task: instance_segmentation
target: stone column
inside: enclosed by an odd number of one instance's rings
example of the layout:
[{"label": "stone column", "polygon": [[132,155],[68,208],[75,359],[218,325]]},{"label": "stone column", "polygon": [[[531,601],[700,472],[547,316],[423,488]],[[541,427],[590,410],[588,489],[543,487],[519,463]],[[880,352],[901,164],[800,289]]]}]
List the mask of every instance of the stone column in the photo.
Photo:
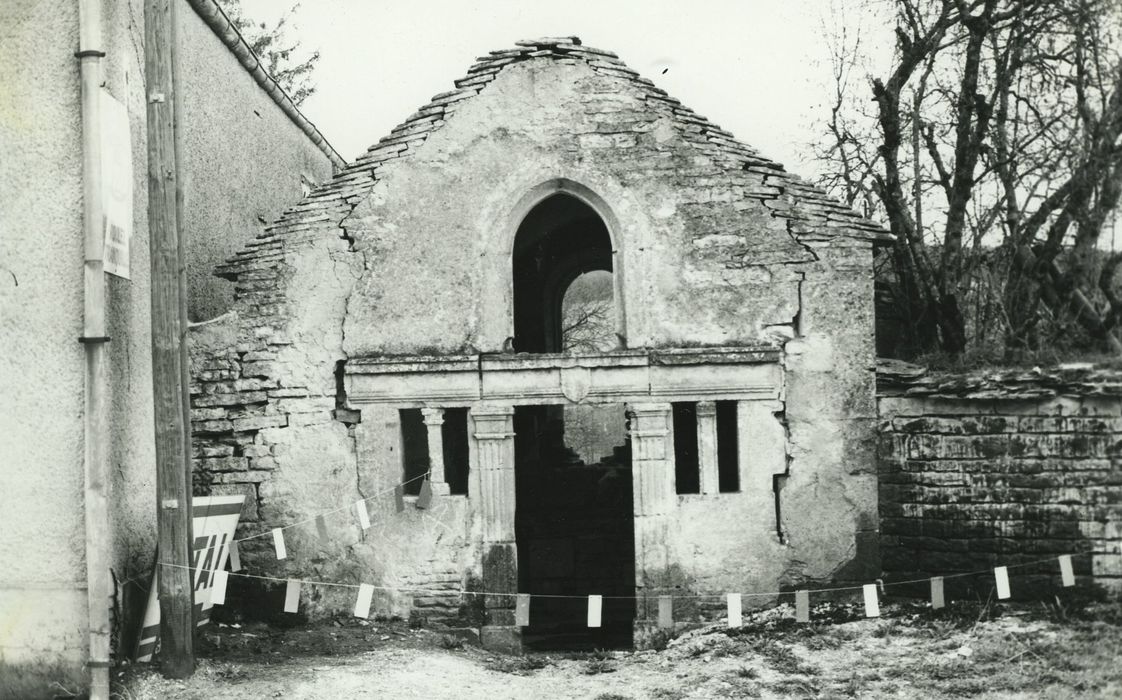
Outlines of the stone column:
[{"label": "stone column", "polygon": [[700,476],[700,494],[715,494],[719,492],[719,481],[716,412],[716,404],[712,401],[703,401],[696,404],[697,445]]},{"label": "stone column", "polygon": [[443,409],[437,408],[422,408],[423,420],[427,430],[427,439],[430,469],[429,480],[433,495],[450,495],[450,486],[446,483],[443,456],[443,450],[442,427],[444,422]]},{"label": "stone column", "polygon": [[515,595],[518,591],[517,552],[515,538],[515,495],[513,406],[483,406],[471,410],[479,475],[483,542],[483,585],[485,592],[501,594],[485,596],[485,621],[481,633],[481,641],[485,648],[514,653],[521,651],[520,628],[514,625]]},{"label": "stone column", "polygon": [[678,503],[674,483],[671,438],[671,408],[670,403],[632,404],[630,430],[632,454],[636,582],[638,599],[636,613],[635,644],[642,647],[645,638],[657,625],[657,597],[662,589],[672,585],[668,575],[670,567],[668,541],[670,516]]}]

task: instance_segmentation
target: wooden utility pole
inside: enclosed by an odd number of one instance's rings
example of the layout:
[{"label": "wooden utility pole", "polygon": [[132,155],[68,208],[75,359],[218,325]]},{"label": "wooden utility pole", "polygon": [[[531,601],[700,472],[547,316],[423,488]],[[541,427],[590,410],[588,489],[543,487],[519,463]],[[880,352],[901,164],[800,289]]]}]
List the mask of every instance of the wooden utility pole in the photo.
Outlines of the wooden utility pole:
[{"label": "wooden utility pole", "polygon": [[151,266],[151,319],[157,490],[159,600],[161,613],[161,667],[166,677],[181,678],[191,675],[194,669],[193,585],[190,566],[190,494],[187,463],[185,395],[182,337],[183,300],[180,284],[180,243],[176,201],[177,167],[175,156],[174,111],[175,95],[172,66],[172,3],[177,0],[146,0],[144,15],[149,204],[148,208]]}]

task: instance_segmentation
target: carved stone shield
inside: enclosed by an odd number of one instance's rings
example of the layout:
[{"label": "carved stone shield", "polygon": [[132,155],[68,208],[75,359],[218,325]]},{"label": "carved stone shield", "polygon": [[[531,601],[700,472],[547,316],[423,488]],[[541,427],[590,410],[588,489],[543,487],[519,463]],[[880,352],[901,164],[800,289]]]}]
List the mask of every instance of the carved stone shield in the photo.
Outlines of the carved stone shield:
[{"label": "carved stone shield", "polygon": [[562,368],[560,381],[562,394],[569,400],[575,403],[580,403],[588,394],[591,388],[591,372],[588,368],[580,367]]}]

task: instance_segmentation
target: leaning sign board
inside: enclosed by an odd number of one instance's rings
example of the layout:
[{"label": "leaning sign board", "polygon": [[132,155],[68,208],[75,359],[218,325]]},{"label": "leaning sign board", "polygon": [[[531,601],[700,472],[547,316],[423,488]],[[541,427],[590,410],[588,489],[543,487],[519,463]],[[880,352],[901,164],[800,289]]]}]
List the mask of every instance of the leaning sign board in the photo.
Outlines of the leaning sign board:
[{"label": "leaning sign board", "polygon": [[[198,627],[209,622],[215,573],[224,569],[229,553],[229,546],[237,526],[243,502],[244,496],[224,496],[194,497],[192,504],[192,529],[194,541],[192,549],[194,592],[194,617]],[[138,663],[151,661],[158,644],[160,620],[160,612],[157,595],[158,587],[159,567],[158,562],[154,569],[146,610],[134,658]]]}]

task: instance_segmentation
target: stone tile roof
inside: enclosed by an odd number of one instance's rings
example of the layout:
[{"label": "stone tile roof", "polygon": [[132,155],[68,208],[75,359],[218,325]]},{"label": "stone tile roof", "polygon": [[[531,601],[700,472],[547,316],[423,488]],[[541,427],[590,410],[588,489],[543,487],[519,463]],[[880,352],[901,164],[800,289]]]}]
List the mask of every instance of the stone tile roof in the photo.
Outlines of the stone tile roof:
[{"label": "stone tile roof", "polygon": [[788,222],[790,233],[805,240],[842,236],[870,240],[892,240],[888,231],[865,218],[736,139],[731,134],[685,106],[623,63],[615,53],[583,45],[578,37],[566,36],[517,41],[514,48],[489,52],[469,68],[465,76],[454,82],[455,89],[436,95],[362,155],[295,206],[285,211],[278,221],[215,272],[222,277],[239,280],[249,273],[276,267],[285,246],[314,235],[327,223],[338,224],[371,189],[387,163],[409,157],[468,100],[481,93],[508,65],[544,57],[563,62],[583,62],[599,73],[616,77],[639,94],[650,109],[670,118],[684,139],[728,169],[746,171],[762,177],[762,184],[749,194]]}]

